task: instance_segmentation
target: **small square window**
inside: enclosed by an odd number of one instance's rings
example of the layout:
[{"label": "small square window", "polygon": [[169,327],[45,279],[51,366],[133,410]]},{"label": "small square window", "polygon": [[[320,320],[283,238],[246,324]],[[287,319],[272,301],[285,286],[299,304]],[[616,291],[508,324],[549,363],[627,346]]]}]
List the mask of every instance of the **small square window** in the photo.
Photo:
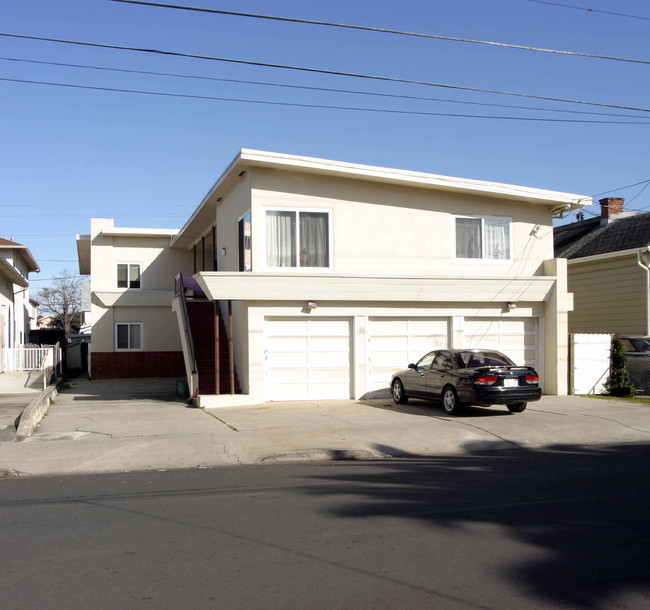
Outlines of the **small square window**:
[{"label": "small square window", "polygon": [[121,263],[117,265],[117,288],[123,288],[138,289],[141,287],[140,270],[140,264],[131,264]]},{"label": "small square window", "polygon": [[118,323],[116,326],[116,350],[140,350],[142,341],[142,327],[141,323]]}]

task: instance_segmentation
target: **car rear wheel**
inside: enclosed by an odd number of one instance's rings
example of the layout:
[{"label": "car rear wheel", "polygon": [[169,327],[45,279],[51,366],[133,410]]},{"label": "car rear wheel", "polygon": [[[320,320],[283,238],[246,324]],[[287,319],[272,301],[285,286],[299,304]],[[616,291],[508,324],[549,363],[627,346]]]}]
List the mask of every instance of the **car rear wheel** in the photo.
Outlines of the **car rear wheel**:
[{"label": "car rear wheel", "polygon": [[442,403],[444,411],[449,415],[456,414],[460,411],[461,407],[458,398],[457,394],[454,388],[449,386],[444,388],[442,396]]},{"label": "car rear wheel", "polygon": [[399,404],[403,404],[408,401],[408,397],[404,391],[404,387],[400,379],[395,379],[392,385],[391,389],[394,402]]},{"label": "car rear wheel", "polygon": [[518,413],[523,412],[526,408],[528,403],[524,402],[520,402],[518,403],[510,403],[506,405],[509,411],[514,413]]}]

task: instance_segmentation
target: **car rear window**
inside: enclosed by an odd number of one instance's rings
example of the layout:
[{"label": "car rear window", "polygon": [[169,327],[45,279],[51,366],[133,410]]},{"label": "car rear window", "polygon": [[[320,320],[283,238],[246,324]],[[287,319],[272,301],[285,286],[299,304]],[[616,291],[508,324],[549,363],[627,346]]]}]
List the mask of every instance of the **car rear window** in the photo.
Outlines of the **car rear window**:
[{"label": "car rear window", "polygon": [[483,351],[473,352],[458,352],[459,368],[477,368],[487,366],[512,366],[515,364],[504,355],[493,351]]}]

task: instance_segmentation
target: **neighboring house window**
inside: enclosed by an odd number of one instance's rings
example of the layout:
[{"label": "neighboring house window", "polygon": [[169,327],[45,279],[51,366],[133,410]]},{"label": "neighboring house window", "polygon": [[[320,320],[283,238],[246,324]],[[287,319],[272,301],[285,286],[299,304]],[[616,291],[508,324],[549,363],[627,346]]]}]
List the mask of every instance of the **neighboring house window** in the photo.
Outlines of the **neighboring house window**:
[{"label": "neighboring house window", "polygon": [[142,346],[142,323],[118,323],[116,326],[116,346],[117,350],[140,350]]},{"label": "neighboring house window", "polygon": [[266,268],[331,268],[330,241],[330,213],[326,211],[308,211],[266,210]]},{"label": "neighboring house window", "polygon": [[456,259],[511,260],[511,222],[510,218],[488,217],[455,217]]},{"label": "neighboring house window", "polygon": [[140,264],[129,264],[121,263],[117,265],[117,288],[124,288],[139,289],[141,286],[141,277]]},{"label": "neighboring house window", "polygon": [[238,220],[238,234],[239,256],[239,271],[251,271],[252,267],[251,260],[252,260],[251,239],[251,215],[249,210]]}]

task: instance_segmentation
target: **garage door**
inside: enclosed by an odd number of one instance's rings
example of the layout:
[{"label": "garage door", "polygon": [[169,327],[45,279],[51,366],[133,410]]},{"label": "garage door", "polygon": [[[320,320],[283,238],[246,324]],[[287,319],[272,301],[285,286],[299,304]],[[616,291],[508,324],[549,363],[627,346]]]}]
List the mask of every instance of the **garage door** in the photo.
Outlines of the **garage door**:
[{"label": "garage door", "polygon": [[406,368],[408,364],[414,362],[431,350],[448,347],[449,343],[449,320],[445,318],[420,318],[406,319],[369,317],[368,326],[368,347],[367,351],[368,363],[367,367],[368,375],[366,392],[375,392],[389,388],[391,376],[395,371]]},{"label": "garage door", "polygon": [[465,318],[464,327],[464,341],[461,347],[472,348],[491,348],[502,352],[516,363],[535,367],[540,374],[539,368],[541,361],[539,351],[538,322],[537,318],[509,318],[505,319],[485,318]]},{"label": "garage door", "polygon": [[265,400],[350,399],[351,395],[350,371],[351,365],[350,332],[351,323],[350,319],[308,319],[274,318],[265,320]]}]

